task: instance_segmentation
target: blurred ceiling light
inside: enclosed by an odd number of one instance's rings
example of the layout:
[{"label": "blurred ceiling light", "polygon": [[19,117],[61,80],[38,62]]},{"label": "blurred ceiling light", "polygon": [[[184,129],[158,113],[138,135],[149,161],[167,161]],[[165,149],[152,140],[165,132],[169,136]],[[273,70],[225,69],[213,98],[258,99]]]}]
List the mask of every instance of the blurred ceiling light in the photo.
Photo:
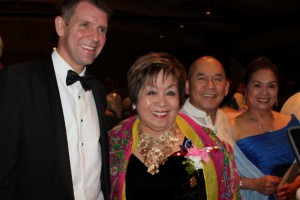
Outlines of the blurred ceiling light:
[{"label": "blurred ceiling light", "polygon": [[207,15],[211,15],[211,11],[209,10],[208,10],[204,13]]}]

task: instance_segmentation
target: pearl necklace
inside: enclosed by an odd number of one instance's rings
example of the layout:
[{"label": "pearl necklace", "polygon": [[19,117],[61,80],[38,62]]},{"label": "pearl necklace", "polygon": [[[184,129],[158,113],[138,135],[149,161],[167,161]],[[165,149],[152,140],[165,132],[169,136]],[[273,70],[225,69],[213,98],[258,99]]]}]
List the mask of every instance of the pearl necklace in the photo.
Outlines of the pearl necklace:
[{"label": "pearl necklace", "polygon": [[173,152],[173,151],[172,147],[176,145],[179,140],[180,139],[176,136],[181,133],[180,129],[176,125],[175,127],[168,131],[167,131],[158,138],[152,137],[150,133],[142,132],[140,125],[138,129],[139,133],[139,141],[137,145],[137,146],[140,150],[140,155],[141,153],[143,163],[148,167],[148,168],[147,172],[152,174],[153,175],[159,172],[159,165],[164,165],[168,158]]}]

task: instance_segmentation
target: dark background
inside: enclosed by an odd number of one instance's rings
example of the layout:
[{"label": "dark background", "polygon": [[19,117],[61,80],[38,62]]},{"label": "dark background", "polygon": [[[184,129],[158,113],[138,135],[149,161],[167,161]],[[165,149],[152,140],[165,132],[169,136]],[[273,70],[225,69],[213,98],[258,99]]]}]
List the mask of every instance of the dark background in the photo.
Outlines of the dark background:
[{"label": "dark background", "polygon": [[[89,69],[96,77],[102,81],[107,77],[111,77],[117,80],[120,87],[126,87],[126,74],[128,69],[137,57],[149,51],[166,51],[173,54],[188,68],[192,61],[201,56],[208,54],[215,56],[223,63],[230,79],[235,84],[241,81],[243,69],[251,60],[258,56],[267,56],[279,67],[281,83],[283,89],[287,87],[287,83],[300,80],[298,71],[300,63],[300,20],[299,16],[300,0],[295,0],[106,0],[114,12],[109,24],[106,47]],[[4,51],[1,62],[5,65],[36,59],[52,51],[56,44],[57,38],[54,28],[54,18],[63,0],[0,0],[0,31],[4,44]],[[208,10],[212,11],[210,15],[204,14]],[[181,24],[185,28],[180,28]]]}]

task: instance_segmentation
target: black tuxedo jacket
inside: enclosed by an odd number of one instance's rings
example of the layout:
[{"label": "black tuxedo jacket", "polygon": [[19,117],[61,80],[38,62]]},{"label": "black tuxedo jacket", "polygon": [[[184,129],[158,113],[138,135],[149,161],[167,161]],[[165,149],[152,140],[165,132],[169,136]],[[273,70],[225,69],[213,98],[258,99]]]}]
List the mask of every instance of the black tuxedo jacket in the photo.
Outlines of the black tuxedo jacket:
[{"label": "black tuxedo jacket", "polygon": [[[60,97],[53,66],[51,55],[43,59],[29,63],[19,64],[4,68],[0,72],[0,200],[70,200],[74,199],[72,180],[68,149],[65,125]],[[104,111],[106,107],[105,91],[102,85],[96,81],[92,89],[97,108],[101,134],[99,142],[101,146],[102,158],[101,186],[105,199],[108,199],[109,188],[108,143],[107,131],[105,125]]]}]

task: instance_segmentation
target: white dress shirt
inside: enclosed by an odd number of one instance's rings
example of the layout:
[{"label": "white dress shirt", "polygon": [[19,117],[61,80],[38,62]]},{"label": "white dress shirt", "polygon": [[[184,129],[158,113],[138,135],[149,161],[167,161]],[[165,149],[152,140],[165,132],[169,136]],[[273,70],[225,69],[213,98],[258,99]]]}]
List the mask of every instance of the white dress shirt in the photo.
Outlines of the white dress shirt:
[{"label": "white dress shirt", "polygon": [[[91,90],[85,92],[82,87],[80,82],[78,81],[68,86],[66,84],[67,71],[72,69],[55,50],[52,54],[52,58],[63,110],[66,129],[72,177],[74,194],[76,200],[104,200],[101,190],[100,178],[101,170],[101,148],[99,143],[100,131],[99,123],[95,101]],[[84,75],[86,69],[84,69],[80,76]]]},{"label": "white dress shirt", "polygon": [[223,141],[228,143],[229,144],[233,147],[233,143],[231,135],[231,130],[228,119],[227,115],[222,111],[219,108],[216,114],[215,122],[212,122],[212,121],[209,115],[207,115],[205,111],[200,110],[194,106],[190,103],[189,98],[187,98],[180,112],[187,115],[191,118],[197,123],[202,126],[209,128],[214,131],[219,138]]}]

